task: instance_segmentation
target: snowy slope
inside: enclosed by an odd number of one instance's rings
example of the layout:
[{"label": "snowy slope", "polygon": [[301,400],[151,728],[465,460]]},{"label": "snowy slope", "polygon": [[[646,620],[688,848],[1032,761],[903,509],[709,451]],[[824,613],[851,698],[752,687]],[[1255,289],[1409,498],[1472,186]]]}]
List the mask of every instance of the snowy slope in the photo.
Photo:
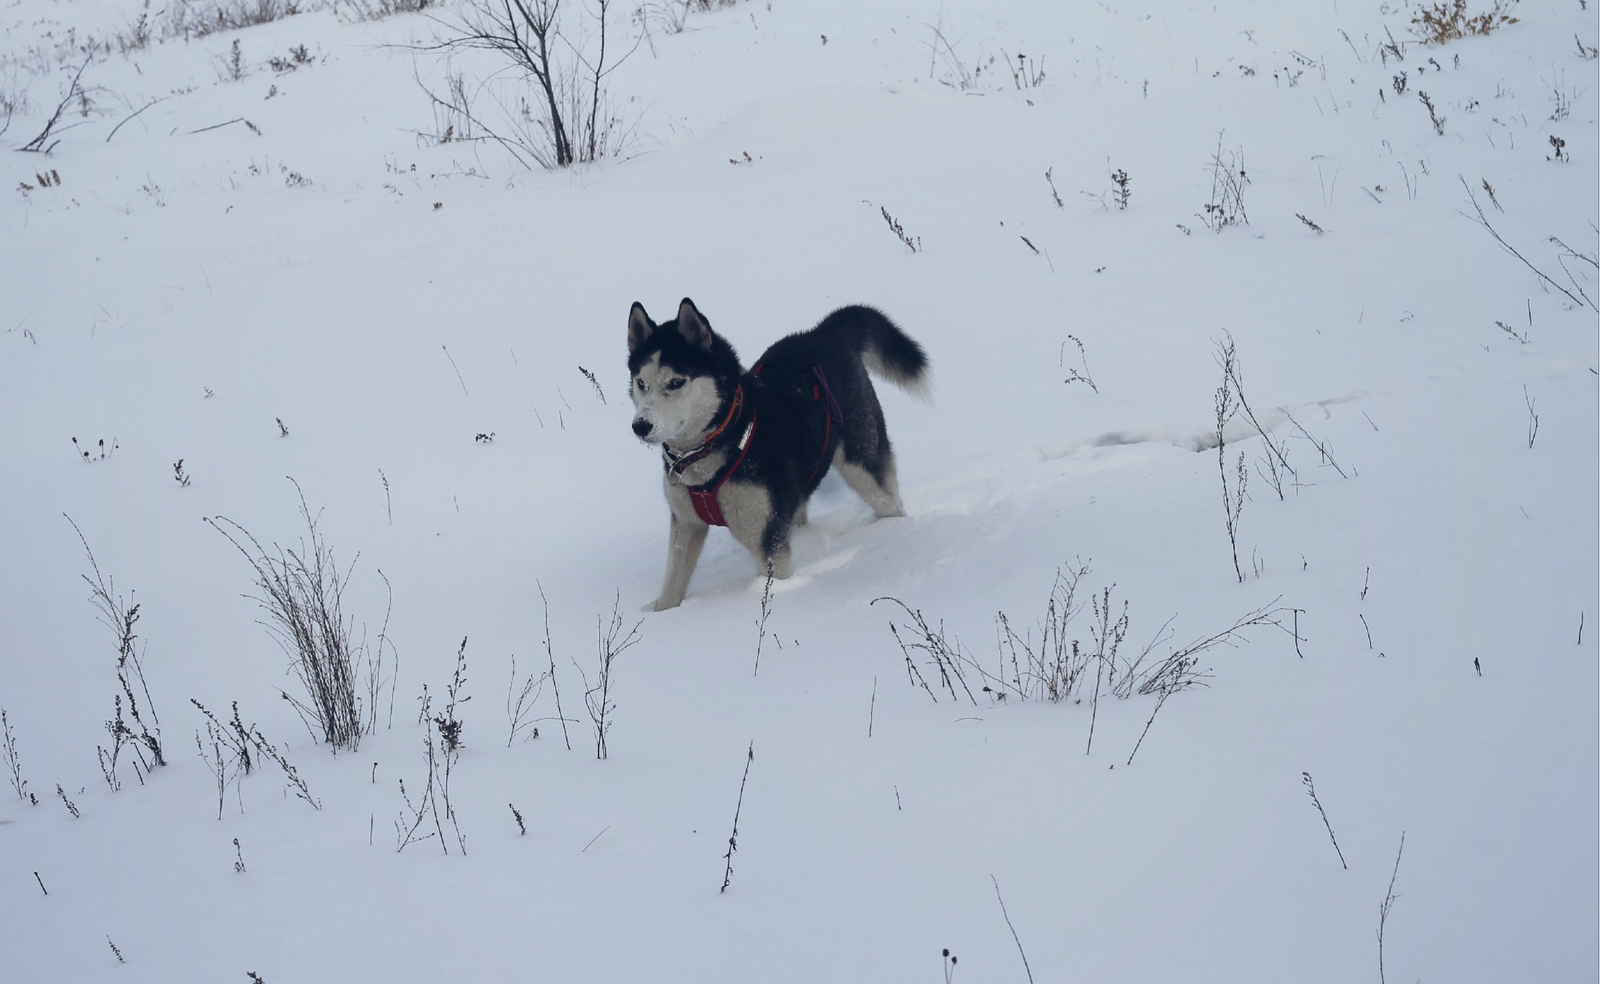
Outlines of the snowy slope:
[{"label": "snowy slope", "polygon": [[[320,9],[250,28],[87,57],[72,45],[126,31],[141,9],[130,0],[13,0],[0,11],[0,93],[15,104],[0,178],[0,693],[33,806],[0,787],[0,963],[8,981],[385,980],[937,981],[956,954],[955,981],[1377,980],[1379,908],[1387,896],[1382,969],[1387,980],[1592,981],[1600,974],[1600,735],[1597,731],[1597,340],[1595,269],[1548,239],[1593,257],[1597,238],[1596,12],[1574,1],[1519,5],[1520,23],[1437,47],[1414,42],[1411,4],[740,3],[649,34],[608,83],[638,131],[622,156],[558,172],[523,170],[492,142],[448,142],[415,78],[489,65],[412,51],[442,29],[425,14],[355,22]],[[688,294],[746,358],[846,302],[879,306],[928,349],[935,405],[881,387],[910,517],[880,522],[834,477],[823,484],[760,634],[763,585],[744,550],[715,530],[682,608],[644,616],[661,582],[666,522],[656,458],[629,435],[623,324],[634,299],[662,318]],[[1156,697],[1004,702],[909,679],[899,598],[1003,675],[995,614],[1036,639],[1057,570],[1086,566],[1079,601],[1106,589],[1136,651],[1174,619],[1154,659],[1264,606],[1280,621],[1203,654],[1208,686]],[[251,598],[251,567],[203,517],[224,517],[289,548],[304,535],[295,487],[297,481],[350,580],[344,609],[367,639],[392,641],[376,732],[338,757],[313,741],[278,691],[301,695]],[[139,614],[139,650],[170,764],[111,791],[95,759],[118,690],[116,638],[87,602],[90,562],[66,514]],[[460,830],[396,851],[396,820],[428,774],[418,697],[442,704],[464,636],[469,696],[451,794]],[[192,741],[205,724],[191,697],[224,716],[232,701],[298,766],[321,810],[298,800],[272,768],[218,792]],[[1241,415],[1216,453],[1217,343],[1232,336],[1248,403],[1300,473],[1281,500],[1256,469],[1267,444]],[[579,671],[595,677],[595,624],[617,604],[642,640],[617,660],[608,759],[597,762]],[[539,738],[508,744],[507,681],[548,665],[542,588],[571,751],[549,686],[538,697]],[[1244,157],[1247,222],[1213,234],[1202,221],[1218,147]],[[48,156],[15,151],[41,130],[83,62],[90,103]],[[1222,503],[1240,450],[1250,469],[1235,572]],[[1546,283],[1476,224],[1469,188],[1498,232],[1554,283]],[[1021,52],[1044,79],[1020,88],[1007,67]],[[736,802],[740,810],[731,884],[719,894]],[[1088,607],[1070,632],[1093,645]],[[274,72],[302,44],[311,63]],[[902,246],[880,208],[922,245]]]}]

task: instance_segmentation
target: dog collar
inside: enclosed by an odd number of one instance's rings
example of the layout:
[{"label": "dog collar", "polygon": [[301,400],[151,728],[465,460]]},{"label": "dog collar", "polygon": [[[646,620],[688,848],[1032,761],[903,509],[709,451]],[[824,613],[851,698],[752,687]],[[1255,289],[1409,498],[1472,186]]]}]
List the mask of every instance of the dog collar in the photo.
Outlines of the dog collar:
[{"label": "dog collar", "polygon": [[[684,469],[707,456],[713,450],[715,441],[738,417],[742,409],[744,400],[744,389],[741,381],[737,387],[727,415],[717,427],[709,433],[702,443],[688,451],[676,452],[664,441],[661,445],[664,457],[669,467],[677,474],[681,476]],[[740,443],[741,451],[749,440],[751,429],[747,428]]]}]

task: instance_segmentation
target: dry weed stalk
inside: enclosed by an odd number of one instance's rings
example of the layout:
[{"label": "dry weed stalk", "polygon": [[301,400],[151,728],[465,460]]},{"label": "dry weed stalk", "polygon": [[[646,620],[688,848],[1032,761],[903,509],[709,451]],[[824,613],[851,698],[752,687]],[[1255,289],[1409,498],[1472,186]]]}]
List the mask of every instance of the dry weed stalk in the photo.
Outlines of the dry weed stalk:
[{"label": "dry weed stalk", "polygon": [[[120,789],[117,767],[123,747],[133,747],[136,757],[133,768],[141,783],[152,767],[166,765],[160,738],[159,719],[153,707],[136,642],[134,627],[140,616],[138,603],[130,605],[122,596],[114,594],[114,579],[103,576],[84,535],[70,516],[66,516],[84,547],[94,576],[81,575],[91,589],[90,601],[99,613],[101,622],[112,630],[117,640],[117,680],[121,693],[114,695],[114,718],[104,723],[113,743],[109,752],[97,745],[97,754],[105,780],[112,791]],[[135,680],[144,699],[143,711],[132,684]],[[132,722],[131,726],[123,716],[124,699]]]},{"label": "dry weed stalk", "polygon": [[615,599],[612,618],[607,622],[597,615],[597,655],[598,667],[596,680],[592,685],[579,666],[579,671],[585,683],[585,703],[593,724],[597,760],[608,758],[608,736],[612,722],[609,716],[615,707],[611,694],[615,661],[624,652],[641,641],[639,630],[644,622],[640,618],[626,634],[622,632],[625,623],[620,613],[620,592]]},{"label": "dry weed stalk", "polygon": [[1494,0],[1489,10],[1474,14],[1467,13],[1467,0],[1444,0],[1423,7],[1413,15],[1411,22],[1413,31],[1424,44],[1441,44],[1471,35],[1485,36],[1502,27],[1517,23],[1519,19],[1511,14],[1519,0]]},{"label": "dry weed stalk", "polygon": [[235,522],[222,516],[206,518],[251,564],[260,594],[251,596],[266,614],[263,624],[289,657],[291,666],[306,693],[303,701],[280,689],[280,695],[296,709],[309,729],[314,719],[325,742],[334,750],[356,750],[366,728],[356,691],[357,663],[372,656],[352,641],[353,619],[346,619],[342,610],[343,594],[355,562],[341,574],[332,552],[318,528],[319,516],[312,516],[300,487],[295,483],[309,540],[302,540],[298,551],[275,546],[270,554],[252,534]]}]

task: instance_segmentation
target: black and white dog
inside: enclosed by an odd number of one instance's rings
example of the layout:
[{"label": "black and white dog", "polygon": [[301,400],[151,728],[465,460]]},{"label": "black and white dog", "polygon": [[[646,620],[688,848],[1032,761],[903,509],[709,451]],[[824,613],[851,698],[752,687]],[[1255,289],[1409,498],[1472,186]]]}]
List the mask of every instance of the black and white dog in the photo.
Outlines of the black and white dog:
[{"label": "black and white dog", "polygon": [[806,522],[806,504],[831,464],[879,517],[904,516],[893,456],[883,416],[868,371],[926,400],[928,362],[920,346],[874,308],[852,305],[833,312],[812,329],[779,339],[747,373],[730,345],[686,297],[673,321],[656,324],[637,302],[629,315],[628,338],[635,435],[663,451],[665,494],[671,511],[667,570],[655,611],[681,604],[711,525],[724,525],[754,557],[760,570],[784,579],[793,572],[789,542],[793,526]]}]

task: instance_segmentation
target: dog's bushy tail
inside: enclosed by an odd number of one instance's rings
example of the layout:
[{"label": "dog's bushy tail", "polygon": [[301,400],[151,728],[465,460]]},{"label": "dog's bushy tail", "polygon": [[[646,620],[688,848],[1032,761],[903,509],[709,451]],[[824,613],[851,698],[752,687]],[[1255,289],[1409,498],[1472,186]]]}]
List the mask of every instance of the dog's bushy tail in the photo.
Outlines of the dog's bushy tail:
[{"label": "dog's bushy tail", "polygon": [[869,371],[902,389],[917,399],[931,403],[931,386],[928,359],[921,346],[907,335],[883,313],[871,307],[860,305],[852,305],[835,310],[818,325],[816,331],[831,335],[859,355]]}]

